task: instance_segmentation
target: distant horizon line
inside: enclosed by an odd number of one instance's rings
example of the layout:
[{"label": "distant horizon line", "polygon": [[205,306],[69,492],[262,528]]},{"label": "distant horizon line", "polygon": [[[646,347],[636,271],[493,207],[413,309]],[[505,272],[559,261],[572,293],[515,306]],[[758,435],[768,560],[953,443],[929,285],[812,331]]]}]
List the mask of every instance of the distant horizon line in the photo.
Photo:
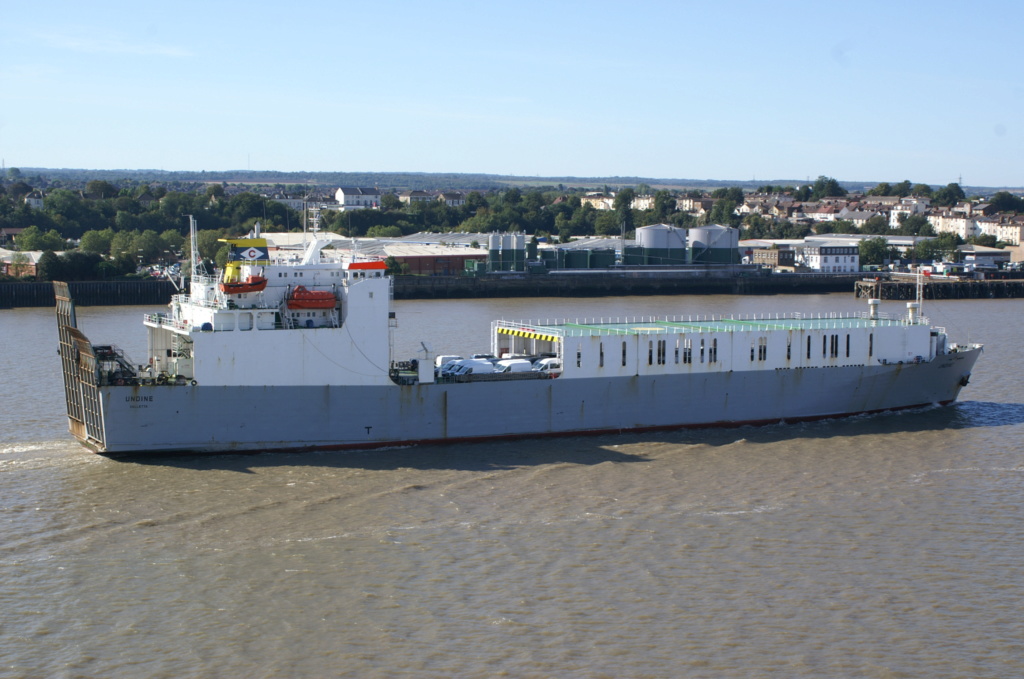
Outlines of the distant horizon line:
[{"label": "distant horizon line", "polygon": [[[658,177],[647,177],[635,175],[603,175],[591,176],[569,175],[524,175],[460,171],[361,171],[357,170],[309,171],[233,169],[227,170],[168,170],[153,168],[120,168],[112,169],[90,168],[9,166],[4,163],[2,170],[5,175],[8,169],[16,169],[24,173],[102,173],[107,174],[126,173],[172,175],[213,175],[207,181],[225,181],[214,177],[221,175],[247,175],[260,176],[271,175],[291,178],[291,183],[302,183],[301,174],[310,179],[317,175],[351,175],[469,177],[478,177],[496,181],[540,181],[560,183],[607,183],[625,186],[641,183],[679,186],[694,185],[792,185],[796,187],[813,184],[819,177],[800,179],[737,179]],[[872,186],[886,182],[891,184],[911,180],[844,180],[835,178],[841,185]],[[1024,191],[1024,187],[1009,185],[966,185],[960,184],[961,188],[990,189],[994,190],[1003,189]],[[911,182],[915,184],[926,184],[933,188],[949,185],[925,182]]]}]

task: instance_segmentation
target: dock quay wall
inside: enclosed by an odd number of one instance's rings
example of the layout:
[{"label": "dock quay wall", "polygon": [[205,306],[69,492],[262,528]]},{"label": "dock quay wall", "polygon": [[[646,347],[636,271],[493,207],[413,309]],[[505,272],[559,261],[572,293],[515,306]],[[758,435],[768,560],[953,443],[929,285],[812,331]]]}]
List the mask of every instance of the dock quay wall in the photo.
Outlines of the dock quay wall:
[{"label": "dock quay wall", "polygon": [[[863,275],[805,274],[785,274],[738,276],[648,275],[629,275],[597,273],[581,275],[557,274],[466,277],[458,276],[397,276],[394,281],[394,297],[399,300],[522,297],[589,297],[643,295],[723,294],[732,295],[813,294],[853,291],[857,297],[876,297],[886,300],[915,299],[917,285],[911,281],[863,280]],[[133,281],[69,282],[69,288],[77,303],[83,306],[112,305],[166,305],[176,291],[172,283],[162,280]],[[926,299],[1024,298],[1024,280],[999,280],[971,281],[925,282],[923,292]],[[48,282],[0,282],[0,308],[54,306],[53,285]]]},{"label": "dock quay wall", "polygon": [[[1024,297],[1024,280],[962,280],[954,281],[926,280],[922,286],[923,299],[939,300],[946,299],[980,299],[1019,298]],[[858,298],[876,298],[884,300],[915,300],[917,293],[917,282],[902,280],[863,280],[856,283],[855,294]]]},{"label": "dock quay wall", "polygon": [[667,272],[633,273],[628,274],[599,272],[582,274],[559,273],[469,277],[431,277],[397,276],[394,285],[395,299],[490,298],[507,297],[589,297],[643,295],[725,294],[741,295],[850,292],[858,276],[842,275],[759,275],[713,276],[685,274],[673,275]]},{"label": "dock quay wall", "polygon": [[[172,295],[176,293],[174,285],[168,280],[129,280],[125,281],[100,281],[68,282],[69,289],[77,304],[83,306],[154,305],[169,304]],[[40,307],[55,306],[54,290],[52,282],[11,282],[0,284],[0,308],[25,307]]]}]

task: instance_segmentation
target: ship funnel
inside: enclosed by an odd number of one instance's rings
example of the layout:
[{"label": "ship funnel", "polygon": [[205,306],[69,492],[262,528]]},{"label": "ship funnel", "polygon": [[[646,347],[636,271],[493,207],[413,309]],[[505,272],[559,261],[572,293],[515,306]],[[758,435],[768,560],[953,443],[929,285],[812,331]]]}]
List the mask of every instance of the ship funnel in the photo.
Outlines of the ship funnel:
[{"label": "ship funnel", "polygon": [[911,324],[918,322],[918,313],[921,306],[919,302],[907,302],[908,316],[908,320]]},{"label": "ship funnel", "polygon": [[869,308],[869,318],[873,320],[878,320],[878,309],[881,300],[876,298],[872,298],[868,300]]}]

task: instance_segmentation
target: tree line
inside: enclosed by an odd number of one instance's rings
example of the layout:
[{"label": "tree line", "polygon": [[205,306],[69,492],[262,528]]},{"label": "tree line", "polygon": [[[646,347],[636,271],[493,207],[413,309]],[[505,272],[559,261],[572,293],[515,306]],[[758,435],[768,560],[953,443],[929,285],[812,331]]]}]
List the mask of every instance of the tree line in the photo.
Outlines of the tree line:
[{"label": "tree line", "polygon": [[[200,183],[176,191],[160,185],[127,181],[116,184],[104,179],[90,179],[82,189],[56,188],[50,179],[41,210],[29,207],[24,200],[44,178],[25,177],[13,167],[0,185],[0,226],[24,229],[17,240],[20,250],[71,251],[62,256],[67,263],[66,277],[107,278],[133,274],[140,265],[175,262],[186,247],[187,214],[198,219],[200,256],[222,265],[228,250],[217,239],[245,235],[258,220],[266,231],[301,231],[305,216],[283,204],[252,191],[240,191],[229,195],[223,183]],[[463,205],[451,206],[437,200],[405,204],[393,193],[384,192],[379,209],[320,212],[320,227],[348,237],[395,237],[420,232],[518,232],[565,241],[577,236],[633,234],[635,228],[660,222],[687,228],[712,222],[742,228],[744,238],[801,239],[813,232],[810,225],[751,214],[744,217],[735,213],[747,196],[739,186],[722,187],[711,192],[712,208],[701,217],[677,209],[680,198],[707,198],[701,191],[676,192],[641,184],[616,190],[612,210],[599,210],[585,200],[587,190],[560,185],[468,192]],[[875,217],[859,228],[844,220],[816,223],[813,228],[817,233],[903,234],[925,236],[934,234],[925,217],[914,215],[904,218],[895,233],[884,217]],[[939,189],[906,181],[891,185],[883,182],[868,192],[872,195],[926,195],[937,205],[954,204],[965,196],[956,183]],[[823,176],[804,186],[760,186],[757,193],[789,194],[797,201],[814,201],[848,194],[836,179]],[[999,192],[990,201],[999,211],[1024,211],[1024,200],[1007,192]],[[631,206],[636,196],[653,196],[649,207],[634,210]],[[605,185],[603,193],[612,194],[612,188]]]}]

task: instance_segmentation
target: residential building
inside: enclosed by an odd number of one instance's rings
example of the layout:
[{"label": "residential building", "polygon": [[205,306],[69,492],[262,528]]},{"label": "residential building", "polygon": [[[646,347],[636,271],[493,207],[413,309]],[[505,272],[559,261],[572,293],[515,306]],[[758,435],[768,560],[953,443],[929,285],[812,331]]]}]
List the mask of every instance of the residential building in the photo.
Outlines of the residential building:
[{"label": "residential building", "polygon": [[841,273],[856,272],[860,271],[859,258],[859,248],[857,244],[848,242],[831,240],[832,241],[808,241],[803,250],[803,263],[807,268],[824,273]]},{"label": "residential building", "polygon": [[24,203],[29,207],[33,209],[40,210],[44,208],[44,196],[41,190],[34,190],[25,196]]},{"label": "residential building", "polygon": [[380,206],[381,198],[381,193],[378,188],[340,187],[335,191],[335,199],[339,204],[341,210],[376,208]]},{"label": "residential building", "polygon": [[752,249],[752,260],[753,264],[764,266],[777,270],[793,271],[795,267],[795,251],[789,249],[767,248]]},{"label": "residential building", "polygon": [[434,200],[434,196],[426,191],[418,190],[408,190],[399,194],[398,197],[399,201],[407,205],[413,203],[428,202]]},{"label": "residential building", "polygon": [[946,212],[933,212],[927,214],[927,219],[937,234],[946,233],[953,233],[965,240],[981,233],[974,219],[962,213]]},{"label": "residential building", "polygon": [[636,196],[632,201],[630,207],[635,210],[649,210],[654,208],[654,195],[644,195],[642,196]]},{"label": "residential building", "polygon": [[458,192],[442,192],[437,196],[437,200],[444,203],[450,207],[458,207],[465,204],[465,194]]},{"label": "residential building", "polygon": [[614,195],[609,196],[602,193],[591,193],[581,198],[581,204],[589,204],[597,210],[613,210]]}]

